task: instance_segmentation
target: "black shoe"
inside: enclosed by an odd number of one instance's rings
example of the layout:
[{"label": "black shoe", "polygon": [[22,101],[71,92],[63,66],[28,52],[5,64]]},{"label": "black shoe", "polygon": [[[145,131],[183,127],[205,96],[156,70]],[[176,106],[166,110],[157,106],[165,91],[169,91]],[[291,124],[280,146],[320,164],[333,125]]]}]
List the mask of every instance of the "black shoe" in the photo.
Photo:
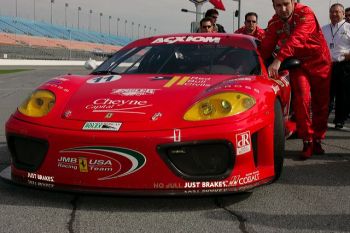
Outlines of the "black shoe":
[{"label": "black shoe", "polygon": [[313,144],[313,153],[317,155],[321,155],[325,154],[325,150],[322,148],[321,141],[319,140],[315,140]]},{"label": "black shoe", "polygon": [[305,160],[311,158],[313,154],[313,142],[311,141],[304,141],[303,144],[303,149],[300,155],[300,159]]},{"label": "black shoe", "polygon": [[344,125],[343,123],[335,123],[335,129],[342,129]]}]

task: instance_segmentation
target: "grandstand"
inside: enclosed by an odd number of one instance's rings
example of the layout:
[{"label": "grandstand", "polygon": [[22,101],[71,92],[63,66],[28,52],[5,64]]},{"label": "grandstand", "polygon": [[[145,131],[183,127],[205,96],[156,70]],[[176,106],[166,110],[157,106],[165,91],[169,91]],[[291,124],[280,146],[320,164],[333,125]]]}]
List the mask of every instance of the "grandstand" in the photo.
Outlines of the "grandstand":
[{"label": "grandstand", "polygon": [[0,16],[0,58],[23,59],[47,59],[78,60],[90,58],[98,60],[103,60],[108,55],[118,50],[132,40],[125,37],[99,33],[82,29],[70,28],[58,25],[54,25],[43,22],[35,21],[9,16]]}]

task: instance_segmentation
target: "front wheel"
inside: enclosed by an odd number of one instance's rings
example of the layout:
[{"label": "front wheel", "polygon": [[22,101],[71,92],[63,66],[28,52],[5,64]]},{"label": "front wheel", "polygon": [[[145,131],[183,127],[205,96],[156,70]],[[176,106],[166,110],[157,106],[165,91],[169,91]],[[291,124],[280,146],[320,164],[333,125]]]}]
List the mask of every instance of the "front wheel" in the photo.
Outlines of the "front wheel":
[{"label": "front wheel", "polygon": [[274,106],[274,166],[275,176],[274,181],[278,180],[281,174],[283,166],[283,162],[285,154],[285,136],[284,121],[281,104],[280,104],[279,100],[276,99]]}]

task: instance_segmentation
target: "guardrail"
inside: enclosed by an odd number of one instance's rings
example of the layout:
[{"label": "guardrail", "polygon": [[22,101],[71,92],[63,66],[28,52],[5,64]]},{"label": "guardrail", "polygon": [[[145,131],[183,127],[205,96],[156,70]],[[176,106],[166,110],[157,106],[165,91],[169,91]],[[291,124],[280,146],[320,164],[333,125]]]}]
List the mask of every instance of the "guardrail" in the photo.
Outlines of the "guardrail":
[{"label": "guardrail", "polygon": [[[0,59],[0,66],[84,66],[84,65],[86,61],[78,61],[58,60],[29,60],[11,59]],[[97,62],[98,65],[102,63],[103,62]]]}]

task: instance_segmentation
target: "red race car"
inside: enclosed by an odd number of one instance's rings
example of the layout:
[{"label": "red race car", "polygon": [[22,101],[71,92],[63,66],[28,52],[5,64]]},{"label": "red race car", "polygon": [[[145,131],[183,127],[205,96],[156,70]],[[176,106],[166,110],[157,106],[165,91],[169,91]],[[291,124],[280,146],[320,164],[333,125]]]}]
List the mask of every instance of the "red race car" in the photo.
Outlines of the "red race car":
[{"label": "red race car", "polygon": [[257,51],[256,41],[250,36],[227,34],[176,34],[150,37],[138,40],[126,46],[112,56],[87,76],[69,75],[56,77],[39,86],[18,108],[6,124],[7,143],[11,156],[11,165],[1,172],[1,177],[13,182],[41,188],[104,193],[156,195],[161,194],[210,194],[242,191],[277,180],[282,170],[286,136],[291,132],[285,126],[289,119],[290,87],[288,80],[288,71],[282,71],[278,80],[269,79],[264,63]]}]

